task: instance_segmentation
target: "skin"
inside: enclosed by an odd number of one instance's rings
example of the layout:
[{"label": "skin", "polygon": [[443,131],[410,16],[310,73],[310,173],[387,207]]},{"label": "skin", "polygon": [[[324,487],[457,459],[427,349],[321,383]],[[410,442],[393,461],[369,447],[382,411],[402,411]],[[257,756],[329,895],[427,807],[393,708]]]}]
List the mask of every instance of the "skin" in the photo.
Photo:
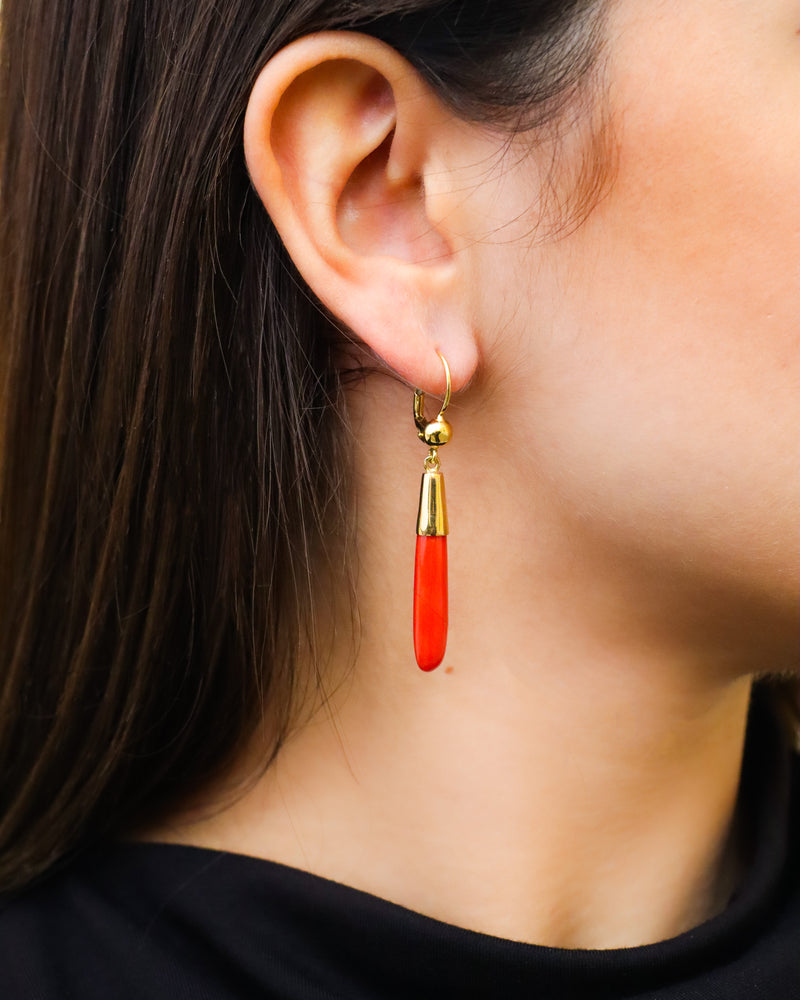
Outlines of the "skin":
[{"label": "skin", "polygon": [[370,376],[347,400],[356,438],[358,601],[363,633],[357,653],[331,606],[325,677],[330,700],[304,720],[271,769],[232,804],[226,796],[258,760],[259,741],[201,801],[143,835],[268,857],[340,881],[465,928],[555,947],[606,948],[645,944],[679,934],[723,909],[747,863],[733,820],[751,681],[760,670],[797,670],[798,602],[798,231],[800,220],[800,65],[795,4],[760,0],[681,0],[649,4],[620,0],[609,7],[603,104],[615,152],[613,183],[583,225],[554,239],[551,187],[567,194],[588,135],[586,121],[564,136],[554,179],[550,138],[504,135],[455,119],[397,54],[363,35],[317,35],[302,40],[272,59],[256,83],[247,116],[244,144],[253,181],[300,270],[323,301],[401,378],[432,393],[444,386],[437,346],[453,368],[452,442],[440,452],[450,500],[450,639],[443,667],[425,676],[414,665],[410,636],[413,529],[424,450],[411,425],[412,391],[393,378]]}]

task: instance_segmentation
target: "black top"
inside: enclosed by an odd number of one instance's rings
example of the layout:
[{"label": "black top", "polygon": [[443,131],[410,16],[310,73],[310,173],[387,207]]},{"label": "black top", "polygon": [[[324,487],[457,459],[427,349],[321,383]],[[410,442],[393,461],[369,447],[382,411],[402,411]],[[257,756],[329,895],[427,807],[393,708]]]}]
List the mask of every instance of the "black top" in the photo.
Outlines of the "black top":
[{"label": "black top", "polygon": [[307,998],[311,1000],[395,998],[406,1000],[489,998],[540,1000],[589,1000],[649,998],[672,1000],[800,1000],[800,769],[797,758],[785,749],[765,708],[751,713],[739,801],[754,848],[746,876],[724,913],[690,931],[655,945],[602,951],[554,949],[506,940],[449,925],[356,889],[274,862],[217,851],[173,845],[115,844],[96,849],[23,896],[6,902],[0,914],[0,997],[4,1000],[129,1000],[231,1000],[235,998]]}]

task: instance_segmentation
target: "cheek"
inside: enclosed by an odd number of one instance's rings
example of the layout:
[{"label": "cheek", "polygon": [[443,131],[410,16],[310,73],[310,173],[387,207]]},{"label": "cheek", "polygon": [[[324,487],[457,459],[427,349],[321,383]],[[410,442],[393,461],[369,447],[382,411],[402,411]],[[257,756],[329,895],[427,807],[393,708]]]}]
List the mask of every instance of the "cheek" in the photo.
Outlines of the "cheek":
[{"label": "cheek", "polygon": [[[625,69],[611,85],[612,117],[618,129],[619,172],[612,198],[601,209],[598,237],[628,271],[628,280],[621,279],[629,296],[645,281],[666,317],[691,315],[691,327],[704,325],[727,350],[755,353],[761,334],[772,334],[772,357],[785,356],[797,333],[798,267],[800,263],[800,187],[796,171],[800,158],[800,61],[796,35],[757,13],[770,5],[712,0],[701,9],[693,7],[683,25],[679,12],[667,25],[650,18],[638,32],[635,44],[619,56]],[[735,13],[742,26],[727,27],[721,16]],[[661,40],[663,33],[687,40],[679,47]]]},{"label": "cheek", "polygon": [[678,558],[701,558],[736,572],[795,575],[800,454],[798,450],[800,325],[798,321],[800,109],[795,65],[774,70],[745,65],[741,55],[736,73],[729,73],[730,51],[720,66],[688,56],[688,64],[668,52],[660,63],[655,42],[638,68],[632,56],[616,93],[620,167],[614,189],[562,251],[565,255],[564,310],[572,336],[553,347],[547,390],[535,418],[546,431],[556,476],[568,501],[585,518],[643,544],[670,548]]},{"label": "cheek", "polygon": [[626,135],[614,201],[607,208],[599,238],[608,257],[617,260],[616,278],[630,301],[661,311],[665,327],[671,318],[708,331],[708,352],[713,359],[715,344],[722,352],[733,351],[764,360],[762,337],[769,334],[773,359],[786,359],[797,332],[797,283],[799,259],[800,186],[797,182],[796,165],[800,160],[800,134],[794,120],[781,139],[757,143],[741,121],[706,120],[697,112],[659,131],[641,129]]},{"label": "cheek", "polygon": [[659,310],[672,336],[689,316],[690,329],[705,328],[722,350],[756,354],[761,335],[772,336],[772,357],[788,357],[797,331],[797,283],[800,252],[800,186],[796,180],[800,153],[800,55],[797,36],[772,5],[753,0],[710,0],[702,5],[678,4],[647,9],[623,0],[624,20],[617,24],[612,49],[617,54],[609,70],[609,112],[618,139],[618,177],[611,195],[596,214],[587,239],[616,264],[606,276],[629,302]]}]

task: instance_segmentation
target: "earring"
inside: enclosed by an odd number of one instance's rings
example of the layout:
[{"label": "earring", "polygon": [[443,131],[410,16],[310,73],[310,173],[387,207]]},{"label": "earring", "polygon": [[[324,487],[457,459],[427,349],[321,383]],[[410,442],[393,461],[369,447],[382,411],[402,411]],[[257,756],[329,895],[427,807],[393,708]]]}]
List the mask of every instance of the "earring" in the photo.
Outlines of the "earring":
[{"label": "earring", "polygon": [[448,443],[452,436],[452,428],[443,416],[450,402],[451,388],[450,368],[443,355],[437,350],[445,370],[446,390],[441,408],[435,420],[429,423],[424,416],[424,393],[415,388],[414,401],[414,420],[420,437],[430,449],[425,459],[421,484],[415,558],[413,613],[413,629],[415,653],[418,665],[424,671],[431,671],[442,662],[446,648],[448,620],[447,540],[448,528],[443,475],[439,467],[438,448]]}]

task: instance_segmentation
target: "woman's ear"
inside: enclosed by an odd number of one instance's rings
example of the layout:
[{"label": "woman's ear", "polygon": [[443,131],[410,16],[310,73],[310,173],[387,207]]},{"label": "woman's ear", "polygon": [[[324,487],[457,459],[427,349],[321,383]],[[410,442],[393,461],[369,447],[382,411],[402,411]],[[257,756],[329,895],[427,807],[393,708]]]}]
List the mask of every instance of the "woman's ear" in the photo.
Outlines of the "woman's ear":
[{"label": "woman's ear", "polygon": [[443,387],[443,370],[435,349],[440,349],[451,366],[454,388],[462,388],[475,372],[479,356],[474,324],[468,313],[466,267],[457,250],[464,237],[449,227],[457,172],[448,161],[462,123],[449,114],[410,64],[389,47],[372,37],[344,32],[311,34],[288,46],[271,59],[257,78],[247,109],[244,134],[245,153],[252,181],[300,273],[324,304],[391,367],[411,383],[435,392]]}]

